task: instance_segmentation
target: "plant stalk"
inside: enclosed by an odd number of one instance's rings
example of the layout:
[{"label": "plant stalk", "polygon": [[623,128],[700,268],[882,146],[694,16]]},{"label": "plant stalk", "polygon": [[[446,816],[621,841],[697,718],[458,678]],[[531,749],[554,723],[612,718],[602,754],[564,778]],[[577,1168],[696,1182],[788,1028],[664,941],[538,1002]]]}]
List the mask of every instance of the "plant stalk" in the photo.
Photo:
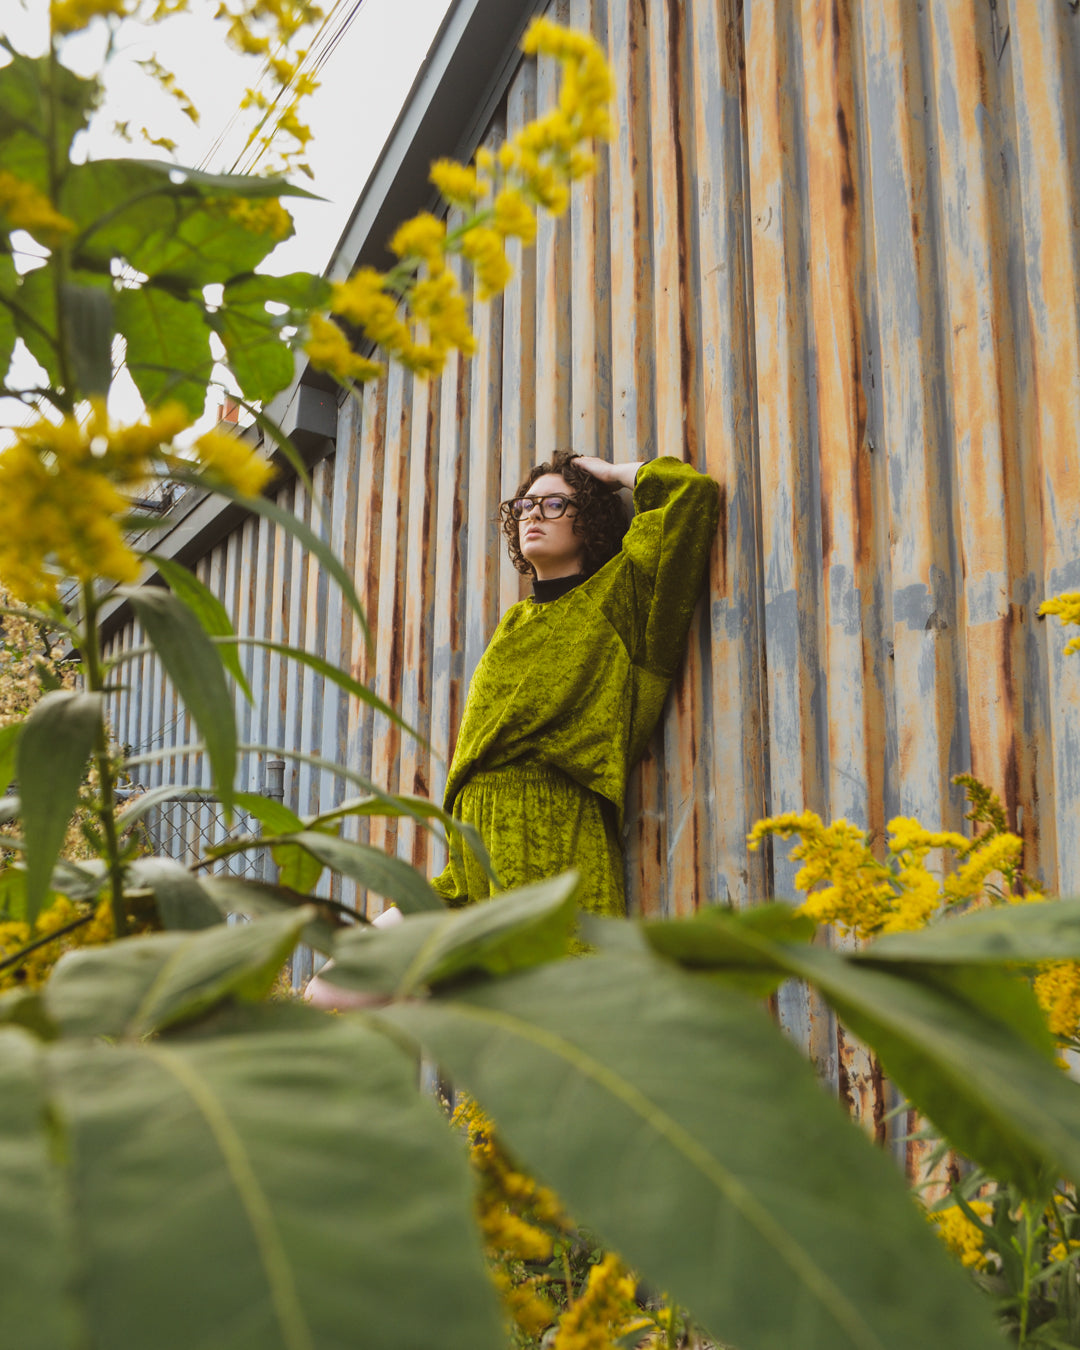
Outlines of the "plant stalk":
[{"label": "plant stalk", "polygon": [[[100,803],[97,813],[102,826],[104,847],[110,886],[110,899],[115,936],[121,938],[127,933],[127,916],[123,890],[123,866],[121,860],[120,840],[116,822],[115,776],[109,752],[105,720],[103,716],[98,726],[95,759],[99,779]],[[82,584],[84,617],[83,654],[87,685],[90,691],[101,693],[105,690],[106,674],[99,643],[97,624],[98,601],[91,580]]]}]

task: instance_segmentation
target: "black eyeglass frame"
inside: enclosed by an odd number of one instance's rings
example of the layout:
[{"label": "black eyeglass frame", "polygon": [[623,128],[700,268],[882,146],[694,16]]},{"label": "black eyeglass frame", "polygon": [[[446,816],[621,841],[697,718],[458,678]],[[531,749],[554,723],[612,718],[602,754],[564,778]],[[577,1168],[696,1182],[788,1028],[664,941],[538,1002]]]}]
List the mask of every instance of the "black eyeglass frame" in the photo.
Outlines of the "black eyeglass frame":
[{"label": "black eyeglass frame", "polygon": [[[519,522],[527,516],[535,505],[539,504],[541,517],[546,520],[560,519],[564,516],[568,507],[576,502],[576,494],[548,493],[540,495],[524,494],[500,503],[500,512]],[[559,499],[563,504],[561,509],[552,515],[547,512],[544,503]],[[528,507],[515,514],[514,507],[523,502],[529,503]]]}]

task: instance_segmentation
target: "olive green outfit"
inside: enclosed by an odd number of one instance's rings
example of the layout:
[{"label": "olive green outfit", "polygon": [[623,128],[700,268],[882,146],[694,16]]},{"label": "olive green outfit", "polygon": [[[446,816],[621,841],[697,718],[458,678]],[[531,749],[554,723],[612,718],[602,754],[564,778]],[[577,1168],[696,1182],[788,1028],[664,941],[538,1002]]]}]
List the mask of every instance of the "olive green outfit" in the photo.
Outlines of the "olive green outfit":
[{"label": "olive green outfit", "polygon": [[[445,791],[445,809],[480,832],[504,890],[576,868],[582,875],[581,907],[597,914],[622,915],[625,911],[621,838],[627,775],[645,749],[682,656],[695,604],[702,585],[718,517],[717,484],[678,459],[660,457],[639,469],[634,490],[635,515],[618,556],[555,600],[524,599],[507,610],[473,675]],[[453,907],[490,896],[493,888],[480,864],[455,834],[447,867],[432,884]]]}]

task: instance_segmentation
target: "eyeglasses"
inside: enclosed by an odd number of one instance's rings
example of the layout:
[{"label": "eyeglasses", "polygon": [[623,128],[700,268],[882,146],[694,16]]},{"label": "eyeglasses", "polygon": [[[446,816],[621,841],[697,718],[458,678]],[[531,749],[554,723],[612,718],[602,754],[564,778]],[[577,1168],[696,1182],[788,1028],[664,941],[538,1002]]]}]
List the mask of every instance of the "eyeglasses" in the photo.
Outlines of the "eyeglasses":
[{"label": "eyeglasses", "polygon": [[548,520],[557,519],[563,516],[568,506],[574,502],[575,497],[562,494],[546,494],[542,496],[523,496],[503,502],[499,508],[513,519],[519,521],[531,513],[535,505],[539,507],[542,518]]}]

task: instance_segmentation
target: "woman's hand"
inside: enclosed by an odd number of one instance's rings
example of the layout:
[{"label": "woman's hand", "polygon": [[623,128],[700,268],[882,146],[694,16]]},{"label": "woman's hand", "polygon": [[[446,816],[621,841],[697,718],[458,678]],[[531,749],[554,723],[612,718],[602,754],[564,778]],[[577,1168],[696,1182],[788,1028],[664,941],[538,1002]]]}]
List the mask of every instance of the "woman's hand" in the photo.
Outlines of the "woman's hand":
[{"label": "woman's hand", "polygon": [[597,456],[575,456],[572,462],[574,466],[587,472],[595,478],[616,488],[623,487],[633,489],[637,473],[642,464],[637,462],[614,464]]}]

